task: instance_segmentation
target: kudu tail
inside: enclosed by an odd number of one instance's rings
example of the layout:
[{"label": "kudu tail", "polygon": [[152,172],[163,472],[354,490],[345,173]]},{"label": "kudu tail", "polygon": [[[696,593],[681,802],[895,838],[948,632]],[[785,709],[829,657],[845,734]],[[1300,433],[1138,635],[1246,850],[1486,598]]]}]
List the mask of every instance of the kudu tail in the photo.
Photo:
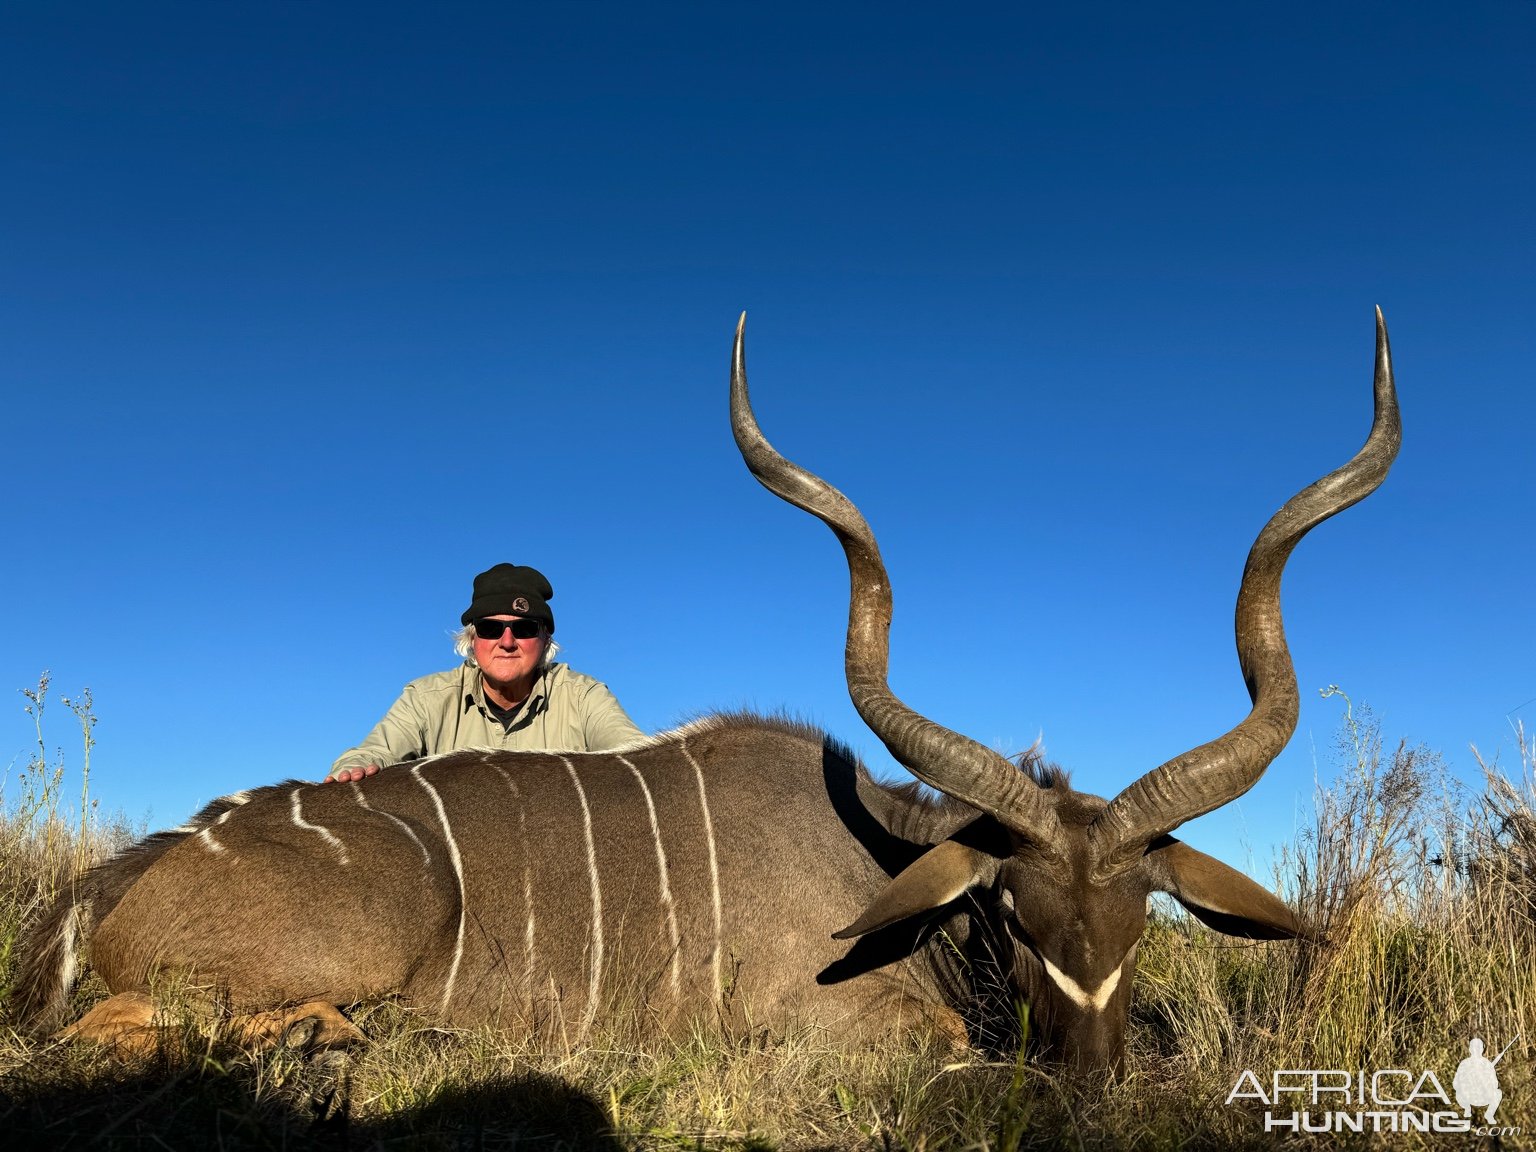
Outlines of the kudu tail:
[{"label": "kudu tail", "polygon": [[150,836],[80,875],[62,891],[48,911],[24,936],[18,974],[9,998],[8,1014],[13,1025],[25,1031],[47,1034],[59,1028],[79,971],[79,958],[97,925],[111,912],[136,881],[173,845],[211,825],[218,817],[250,800],[255,793],[242,792],[211,802],[186,825]]},{"label": "kudu tail", "polygon": [[49,1033],[60,1027],[78,972],[79,945],[95,926],[94,901],[72,887],[60,895],[49,910],[26,934],[22,946],[20,969],[10,997],[9,1013],[15,1026],[26,1032]]}]

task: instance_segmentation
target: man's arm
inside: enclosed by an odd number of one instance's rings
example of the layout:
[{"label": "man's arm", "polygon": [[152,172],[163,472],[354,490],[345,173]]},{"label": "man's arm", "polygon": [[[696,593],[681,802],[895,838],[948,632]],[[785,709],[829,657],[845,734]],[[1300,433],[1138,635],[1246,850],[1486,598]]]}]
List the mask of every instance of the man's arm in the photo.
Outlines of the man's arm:
[{"label": "man's arm", "polygon": [[426,729],[411,685],[407,685],[402,694],[360,745],[343,753],[334,763],[326,780],[344,782],[361,779],[374,774],[382,767],[400,763],[426,754]]},{"label": "man's arm", "polygon": [[587,751],[605,751],[636,743],[648,738],[632,721],[607,686],[599,682],[593,682],[583,700],[583,727]]}]

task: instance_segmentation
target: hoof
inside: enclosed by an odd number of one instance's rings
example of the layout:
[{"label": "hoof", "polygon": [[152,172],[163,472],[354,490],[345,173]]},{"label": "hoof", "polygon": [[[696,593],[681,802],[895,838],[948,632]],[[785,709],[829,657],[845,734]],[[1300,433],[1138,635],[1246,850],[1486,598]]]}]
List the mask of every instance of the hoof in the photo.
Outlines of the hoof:
[{"label": "hoof", "polygon": [[364,1036],[334,1005],[321,1002],[311,1002],[294,1008],[271,1011],[254,1015],[236,1023],[236,1034],[242,1043],[257,1047],[279,1046],[301,1053],[339,1049],[362,1043]]}]

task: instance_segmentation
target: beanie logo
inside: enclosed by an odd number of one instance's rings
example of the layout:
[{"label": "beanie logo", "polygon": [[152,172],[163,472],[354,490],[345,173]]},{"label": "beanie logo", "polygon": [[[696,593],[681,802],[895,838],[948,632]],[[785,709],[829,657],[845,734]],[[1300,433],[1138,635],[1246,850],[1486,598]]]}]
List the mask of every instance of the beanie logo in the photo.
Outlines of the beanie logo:
[{"label": "beanie logo", "polygon": [[520,614],[526,614],[529,610],[529,601],[520,595],[513,600],[511,605],[513,612]]}]

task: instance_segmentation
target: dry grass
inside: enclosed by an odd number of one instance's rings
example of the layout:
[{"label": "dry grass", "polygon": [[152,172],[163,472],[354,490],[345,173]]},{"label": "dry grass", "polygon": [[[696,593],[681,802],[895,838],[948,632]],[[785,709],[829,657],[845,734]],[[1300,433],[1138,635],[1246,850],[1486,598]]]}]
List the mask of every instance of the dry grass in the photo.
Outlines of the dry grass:
[{"label": "dry grass", "polygon": [[[549,1051],[487,1031],[446,1031],[395,1003],[370,1006],[355,1015],[370,1044],[338,1062],[314,1062],[287,1050],[252,1054],[183,1016],[159,1054],[124,1065],[97,1050],[44,1043],[0,1030],[0,1128],[9,1147],[203,1148],[218,1147],[645,1149],[1271,1149],[1282,1146],[1522,1147],[1530,1138],[1400,1134],[1341,1138],[1263,1131],[1261,1103],[1227,1100],[1242,1069],[1251,1069],[1266,1087],[1275,1069],[1431,1069],[1446,1087],[1473,1034],[1486,1039],[1490,1056],[1514,1041],[1498,1068],[1505,1095],[1498,1122],[1531,1127],[1532,1039],[1536,1033],[1536,744],[1521,734],[1521,765],[1513,776],[1488,763],[1482,788],[1463,793],[1433,753],[1404,745],[1388,750],[1370,717],[1347,709],[1341,731],[1338,778],[1317,797],[1315,823],[1281,858],[1279,883],[1322,933],[1315,944],[1247,943],[1212,934],[1170,908],[1156,907],[1140,951],[1128,1073],[1120,1081],[1074,1081],[1025,1060],[996,1064],[926,1048],[856,1049],[822,1033],[728,1036],[703,1028],[680,1040],[640,1045],[615,1034],[573,1050]],[[123,829],[98,827],[82,795],[83,820],[64,806],[62,762],[49,769],[39,729],[39,759],[25,771],[29,789],[6,795],[0,834],[1,982],[10,980],[16,931],[68,865],[114,847]]]},{"label": "dry grass", "polygon": [[11,765],[0,782],[0,991],[9,991],[20,931],[47,906],[68,878],[132,841],[133,833],[121,818],[105,822],[88,794],[95,721],[89,689],[76,698],[63,697],[60,702],[78,722],[81,744],[78,806],[72,804],[73,784],[67,782],[63,751],[49,755],[44,721],[50,687],[50,675],[44,671],[36,688],[21,690],[27,702],[23,708],[32,723],[35,746],[24,766]]}]

